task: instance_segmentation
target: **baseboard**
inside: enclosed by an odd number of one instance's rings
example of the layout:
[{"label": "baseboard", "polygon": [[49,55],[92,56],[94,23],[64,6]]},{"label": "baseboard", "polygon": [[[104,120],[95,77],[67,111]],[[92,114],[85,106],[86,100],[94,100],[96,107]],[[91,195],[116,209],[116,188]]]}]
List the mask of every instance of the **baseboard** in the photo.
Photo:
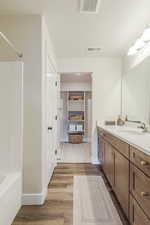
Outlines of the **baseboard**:
[{"label": "baseboard", "polygon": [[100,165],[100,161],[98,160],[92,160],[92,164],[96,165]]},{"label": "baseboard", "polygon": [[41,193],[25,194],[22,195],[22,205],[40,205],[44,204],[47,194],[48,190],[45,188]]}]

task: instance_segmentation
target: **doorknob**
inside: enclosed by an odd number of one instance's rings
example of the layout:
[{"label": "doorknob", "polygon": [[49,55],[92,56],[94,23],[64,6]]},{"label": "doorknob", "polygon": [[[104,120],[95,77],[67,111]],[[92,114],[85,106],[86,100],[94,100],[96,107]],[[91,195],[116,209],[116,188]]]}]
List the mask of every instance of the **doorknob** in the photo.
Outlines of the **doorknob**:
[{"label": "doorknob", "polygon": [[48,130],[52,130],[54,128],[52,127],[48,127]]}]

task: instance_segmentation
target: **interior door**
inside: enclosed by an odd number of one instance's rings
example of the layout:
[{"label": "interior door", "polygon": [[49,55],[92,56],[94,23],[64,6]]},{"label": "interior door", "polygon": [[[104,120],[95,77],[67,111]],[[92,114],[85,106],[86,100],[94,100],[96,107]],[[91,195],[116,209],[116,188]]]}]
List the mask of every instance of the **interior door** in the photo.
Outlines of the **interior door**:
[{"label": "interior door", "polygon": [[52,120],[54,120],[53,116],[54,118],[53,97],[53,92],[54,78],[54,74],[50,73],[48,73],[46,84],[47,84],[47,157],[48,167],[50,171],[50,166],[51,168],[53,163],[54,165],[55,161],[55,157],[54,142],[54,121]]},{"label": "interior door", "polygon": [[56,164],[57,142],[58,134],[57,136],[58,131],[57,118],[57,80],[57,74],[52,72],[51,71],[50,67],[47,74],[46,83],[46,104],[47,108],[46,112],[47,130],[47,160],[49,173],[49,177],[51,176],[54,168]]}]

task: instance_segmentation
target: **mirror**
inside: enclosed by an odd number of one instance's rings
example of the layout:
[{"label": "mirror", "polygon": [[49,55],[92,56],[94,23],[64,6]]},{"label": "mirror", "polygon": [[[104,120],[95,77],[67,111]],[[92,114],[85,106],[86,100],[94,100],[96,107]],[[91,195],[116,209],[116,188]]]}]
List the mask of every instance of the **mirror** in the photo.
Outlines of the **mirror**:
[{"label": "mirror", "polygon": [[133,120],[139,120],[148,124],[150,123],[150,57],[149,57],[145,59],[145,60],[135,67],[131,69],[125,74],[123,78],[122,93],[123,98],[122,99],[123,114],[128,116],[128,119]]}]

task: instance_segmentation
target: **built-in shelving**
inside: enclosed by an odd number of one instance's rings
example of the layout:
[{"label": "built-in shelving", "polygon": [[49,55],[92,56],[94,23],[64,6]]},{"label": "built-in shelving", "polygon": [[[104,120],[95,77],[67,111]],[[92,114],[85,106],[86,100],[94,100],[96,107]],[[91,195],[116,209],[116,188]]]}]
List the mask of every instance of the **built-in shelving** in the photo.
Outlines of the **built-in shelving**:
[{"label": "built-in shelving", "polygon": [[[83,139],[83,142],[86,142],[90,140],[91,130],[91,92],[85,91],[63,91],[62,93],[61,91],[62,107],[63,111],[62,112],[62,139],[65,142],[69,141],[69,135],[77,134],[77,135],[81,134]],[[75,96],[80,96],[78,100],[78,97]],[[73,115],[73,117],[75,116],[76,118],[72,118]]]},{"label": "built-in shelving", "polygon": [[85,93],[83,92],[68,92],[67,101],[67,105],[68,123],[68,135],[72,134],[76,134],[84,136],[85,132]]}]

